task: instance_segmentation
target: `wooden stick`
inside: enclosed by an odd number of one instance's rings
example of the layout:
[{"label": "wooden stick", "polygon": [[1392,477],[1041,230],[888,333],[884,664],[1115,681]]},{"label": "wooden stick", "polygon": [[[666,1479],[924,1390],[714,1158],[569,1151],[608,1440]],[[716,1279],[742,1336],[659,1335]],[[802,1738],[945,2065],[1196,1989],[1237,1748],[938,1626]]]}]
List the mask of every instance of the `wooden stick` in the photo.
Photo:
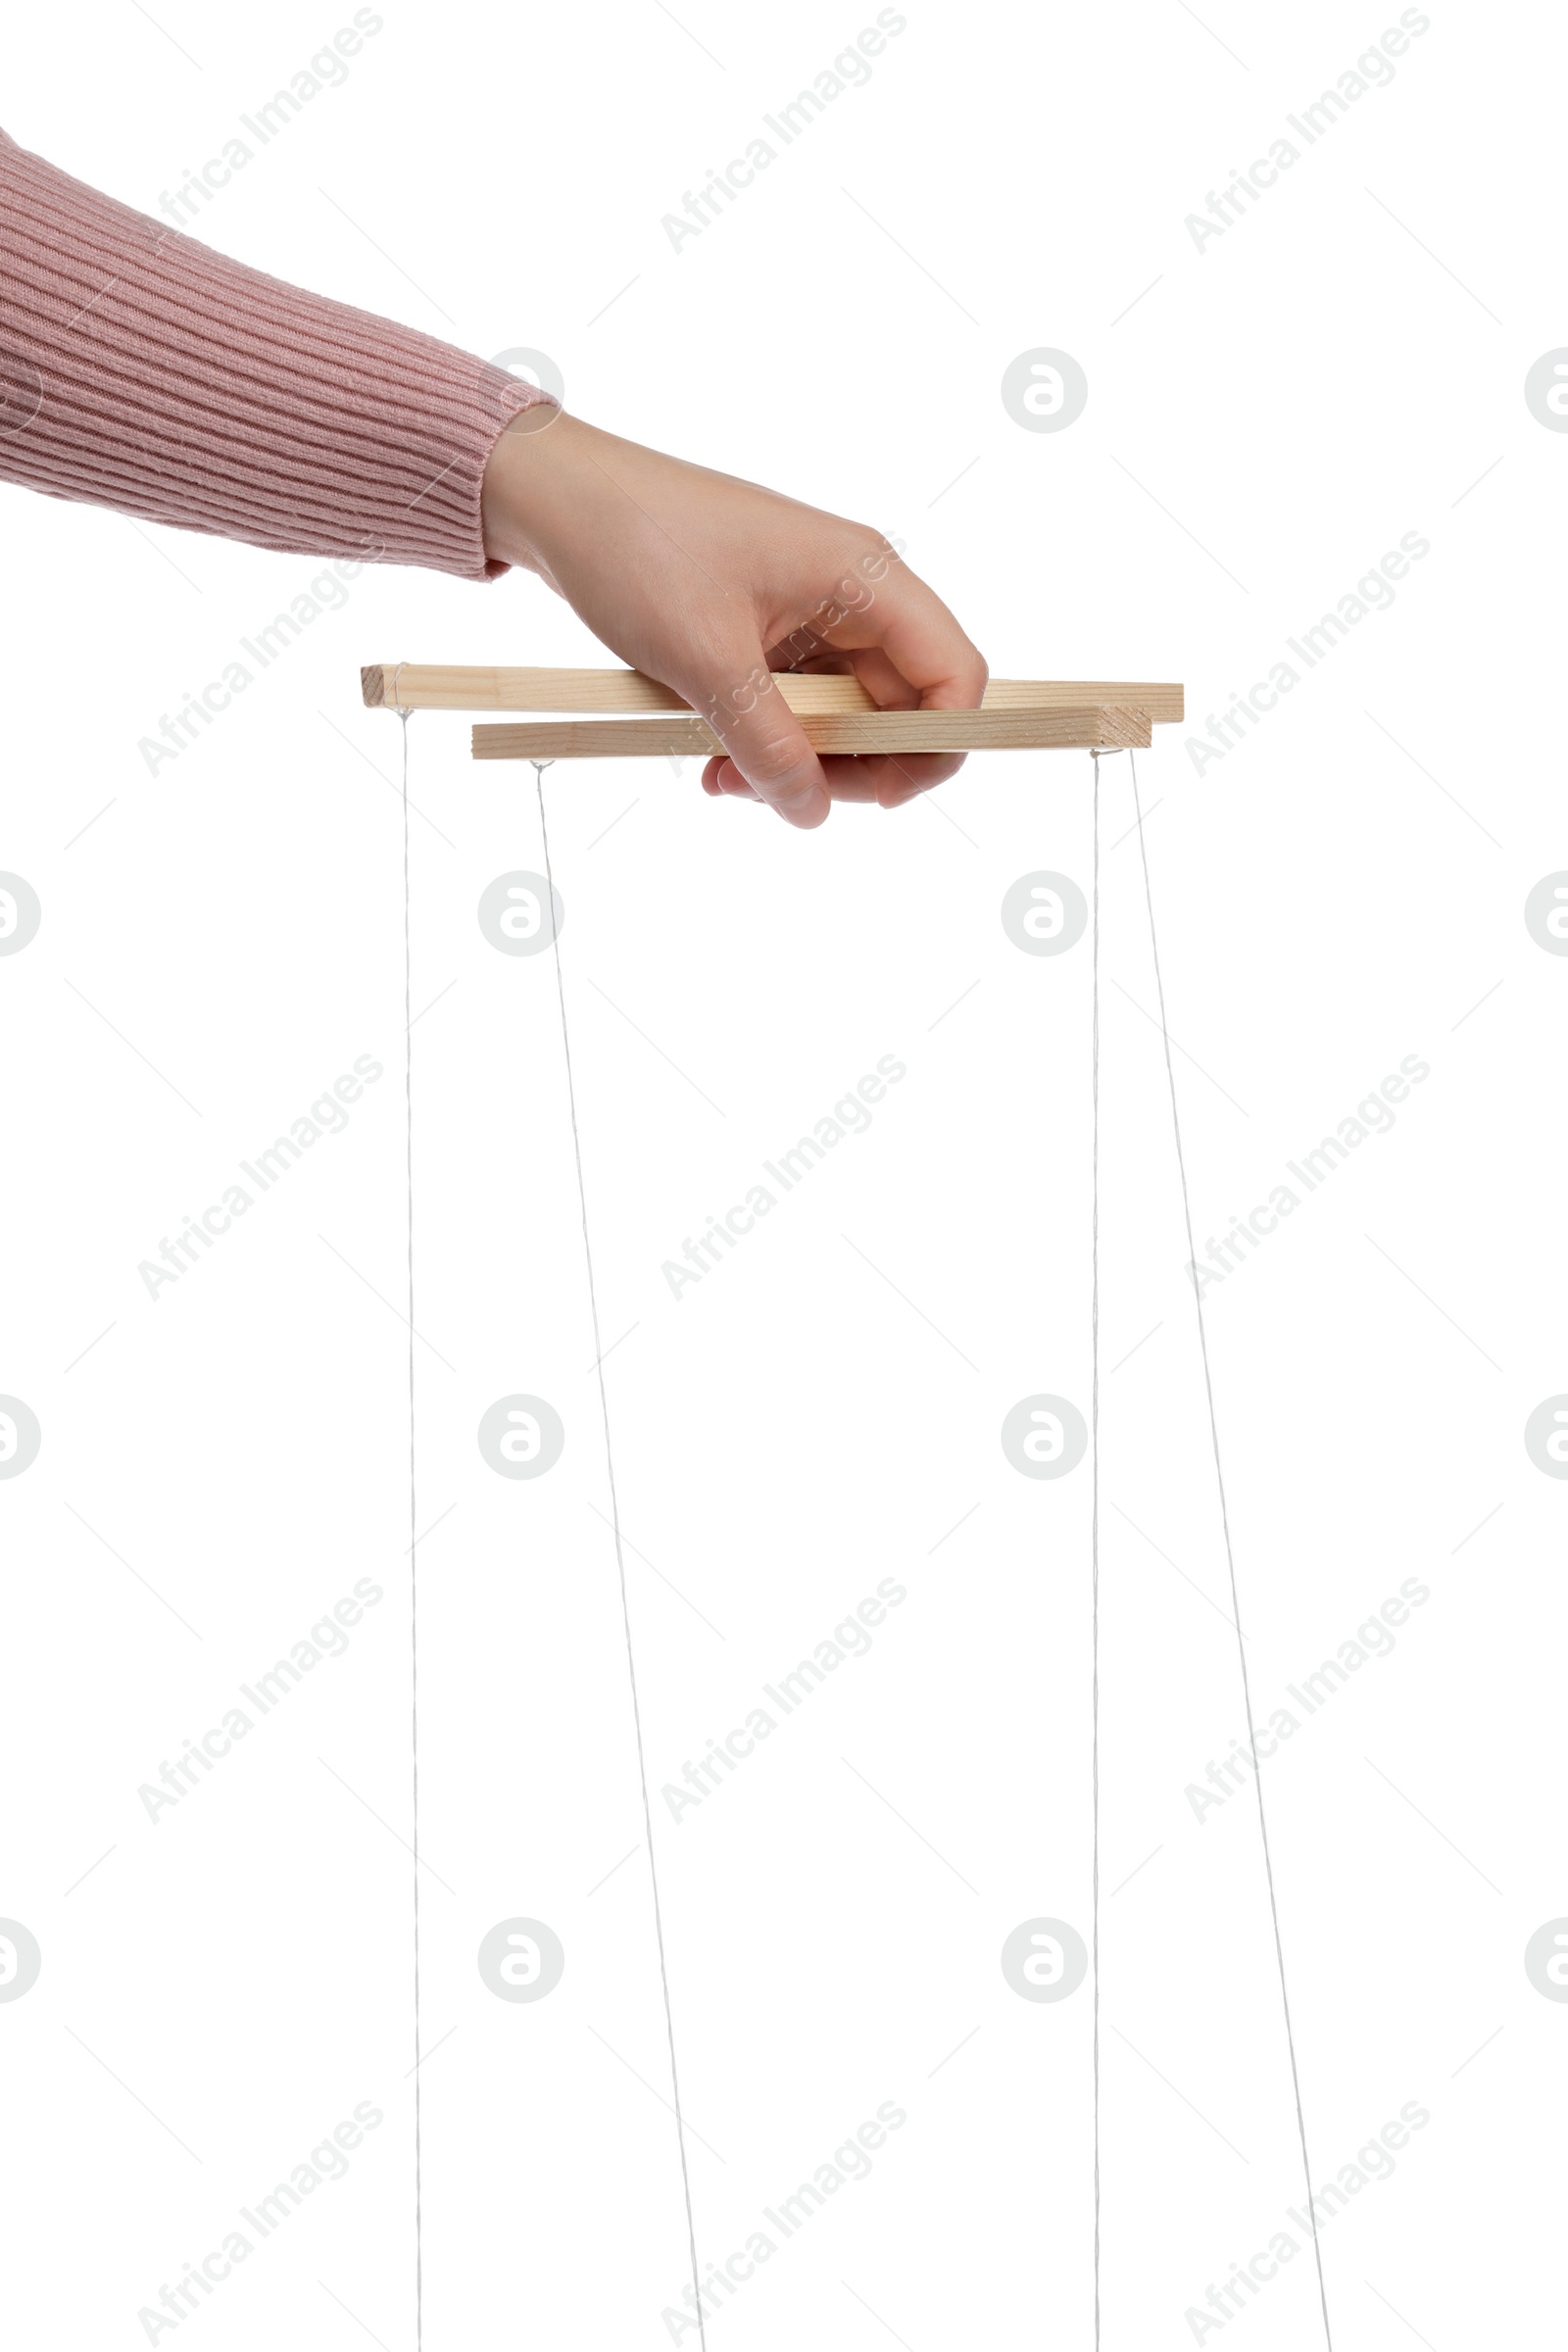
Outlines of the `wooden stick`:
[{"label": "wooden stick", "polygon": [[[1055,748],[1148,748],[1152,737],[1146,711],[1106,706],[1073,710],[862,711],[802,716],[803,730],[817,753],[873,754],[990,749]],[[653,718],[551,720],[523,724],[475,725],[471,733],[474,760],[538,760],[690,755],[707,759],[724,748],[716,736],[695,715]]]},{"label": "wooden stick", "polygon": [[[532,668],[379,663],[361,670],[365,705],[409,710],[579,711],[600,714],[683,710],[686,707],[671,689],[634,669]],[[1167,683],[1070,682],[992,679],[984,692],[985,711],[1017,710],[1081,711],[1102,705],[1142,711],[1162,724],[1184,717],[1183,687]],[[776,686],[794,712],[820,715],[873,710],[876,705],[854,675],[774,672]]]}]

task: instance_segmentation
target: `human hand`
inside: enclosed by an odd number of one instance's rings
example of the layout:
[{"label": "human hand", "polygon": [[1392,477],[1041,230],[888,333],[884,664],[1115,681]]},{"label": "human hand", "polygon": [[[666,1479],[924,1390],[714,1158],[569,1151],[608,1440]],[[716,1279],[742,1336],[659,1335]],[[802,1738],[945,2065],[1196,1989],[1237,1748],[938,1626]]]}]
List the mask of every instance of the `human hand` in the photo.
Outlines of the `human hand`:
[{"label": "human hand", "polygon": [[486,556],[534,569],[622,660],[668,686],[710,723],[726,750],[704,768],[705,790],[764,801],[797,827],[822,823],[834,799],[871,801],[891,808],[954,775],[963,755],[817,756],[770,677],[774,670],[853,671],[881,709],[976,709],[988,675],[985,662],[945,606],[875,531],[762,488],[620,439],[551,407],[521,411],[495,445],[482,484]]}]

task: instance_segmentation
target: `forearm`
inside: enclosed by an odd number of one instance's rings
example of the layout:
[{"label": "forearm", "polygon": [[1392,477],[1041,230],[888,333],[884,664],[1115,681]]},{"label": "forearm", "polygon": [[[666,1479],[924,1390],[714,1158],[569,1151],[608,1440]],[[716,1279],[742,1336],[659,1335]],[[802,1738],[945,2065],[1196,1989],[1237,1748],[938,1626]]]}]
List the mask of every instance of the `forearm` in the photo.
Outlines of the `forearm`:
[{"label": "forearm", "polygon": [[74,180],[0,134],[0,480],[276,549],[415,564],[482,579],[505,565],[486,557],[481,516],[482,476],[498,434],[514,414],[542,399],[529,385],[437,339],[255,271]]}]

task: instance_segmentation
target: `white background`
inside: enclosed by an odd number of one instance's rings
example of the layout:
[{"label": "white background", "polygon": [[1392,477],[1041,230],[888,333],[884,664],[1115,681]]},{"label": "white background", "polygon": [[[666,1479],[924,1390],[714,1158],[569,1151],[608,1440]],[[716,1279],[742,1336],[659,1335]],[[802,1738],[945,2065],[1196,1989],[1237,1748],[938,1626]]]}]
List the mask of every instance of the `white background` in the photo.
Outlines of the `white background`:
[{"label": "white background", "polygon": [[[323,93],[223,191],[199,232],[248,261],[481,352],[535,346],[562,367],[569,405],[601,424],[877,523],[950,601],[1000,675],[1184,679],[1193,719],[1158,733],[1141,779],[1200,1250],[1410,1055],[1430,1065],[1390,1130],[1372,1136],[1204,1300],[1252,1682],[1265,1716],[1410,1578],[1429,1596],[1264,1769],[1314,2180],[1331,2181],[1407,2105],[1430,2119],[1323,2234],[1335,2340],[1344,2349],[1538,2340],[1555,2287],[1564,2012],[1527,1980],[1528,1937],[1565,1910],[1558,1731],[1565,1489],[1527,1457],[1525,1417],[1563,1389],[1562,960],[1522,920],[1527,892],[1568,861],[1553,691],[1567,438],[1542,428],[1523,398],[1527,368],[1567,340],[1560,230],[1561,22],[1544,8],[1432,8],[1389,85],[1369,90],[1246,216],[1200,250],[1184,223],[1398,18],[1334,0],[1310,13],[1174,0],[1085,11],[911,5],[867,81],[678,253],[661,226],[875,18],[874,9],[388,6],[345,82]],[[384,2118],[356,2153],[180,2323],[152,2340],[414,2345],[405,1136],[399,730],[359,704],[362,662],[603,660],[572,614],[521,576],[484,588],[389,568],[355,583],[188,753],[151,778],[137,754],[319,567],[5,490],[5,784],[0,867],[24,875],[44,921],[0,982],[8,1113],[1,1391],[24,1398],[44,1434],[25,1476],[0,1486],[6,1789],[0,1908],[38,1938],[42,1973],[0,2010],[12,2332],[30,2344],[148,2340],[142,2310],[368,2101]],[[1019,2000],[1000,1967],[1004,1936],[1041,1914],[1089,1930],[1089,1476],[1020,1478],[999,1444],[1003,1415],[1048,1390],[1088,1404],[1090,957],[1020,955],[1001,929],[1004,889],[1038,867],[1089,884],[1091,765],[1086,754],[979,756],[938,798],[896,815],[839,808],[822,833],[702,795],[663,761],[557,767],[546,780],[693,2181],[704,2267],[768,2229],[778,2248],[709,2326],[732,2351],[1091,2341],[1089,1996]],[[413,721],[413,1037],[419,1556],[425,2337],[433,2352],[484,2342],[656,2352],[688,2271],[570,1144],[549,956],[500,956],[475,919],[481,890],[542,860],[527,767],[472,767],[465,719]],[[1250,1787],[1196,1818],[1190,1788],[1244,1731],[1126,760],[1103,766],[1104,2344],[1321,2343]],[[350,17],[294,1],[32,12],[10,32],[3,120],[14,137],[150,213]],[[866,1132],[848,1138],[718,1269],[673,1298],[660,1269],[885,1054],[907,1066]],[[136,1268],[363,1054],[385,1074],[267,1197],[154,1301]],[[1402,583],[1240,746],[1195,774],[1188,738],[1285,654],[1404,533],[1431,543]],[[362,1578],[380,1586],[343,1655],[326,1659],[178,1804],[150,1819],[138,1794]],[[885,1578],[906,1594],[766,1745],[679,1821],[658,1797]],[[536,1483],[496,1477],[475,1443],[481,1412],[526,1391],[553,1400],[567,1429],[560,1465]],[[999,396],[1021,351],[1064,348],[1088,377],[1087,409],[1060,434],[1021,429]],[[500,2001],[474,1964],[495,1923],[548,1923],[567,1956],[546,2000]],[[788,2240],[762,2219],[890,2101],[906,2121]],[[1283,2229],[1302,2249],[1261,2293],[1206,2330],[1187,2313]]]}]

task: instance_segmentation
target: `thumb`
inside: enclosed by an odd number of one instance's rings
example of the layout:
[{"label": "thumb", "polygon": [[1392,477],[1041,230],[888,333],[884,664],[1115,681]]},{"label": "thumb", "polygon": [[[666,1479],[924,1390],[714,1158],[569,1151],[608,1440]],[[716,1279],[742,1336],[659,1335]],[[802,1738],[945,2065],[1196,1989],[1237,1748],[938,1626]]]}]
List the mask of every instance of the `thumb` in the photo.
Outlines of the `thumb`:
[{"label": "thumb", "polygon": [[831,800],[819,760],[775,682],[760,641],[731,657],[720,655],[700,674],[678,688],[719,738],[726,754],[714,779],[720,792],[743,784],[789,822],[804,829],[819,825],[830,813]]}]

